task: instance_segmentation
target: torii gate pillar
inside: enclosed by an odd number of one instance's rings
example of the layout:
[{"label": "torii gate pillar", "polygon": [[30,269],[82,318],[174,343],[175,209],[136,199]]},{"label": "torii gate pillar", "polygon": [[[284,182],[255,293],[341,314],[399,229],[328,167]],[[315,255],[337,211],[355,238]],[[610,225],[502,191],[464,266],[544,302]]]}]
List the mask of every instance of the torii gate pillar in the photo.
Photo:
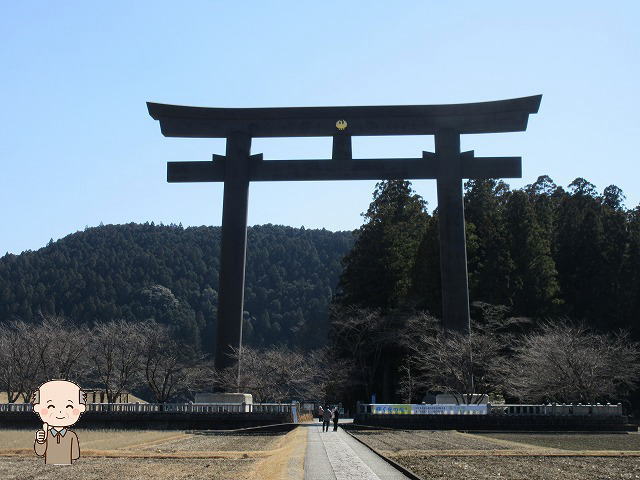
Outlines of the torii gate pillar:
[{"label": "torii gate pillar", "polygon": [[221,251],[219,281],[217,336],[217,346],[215,353],[215,365],[228,366],[234,349],[241,348],[245,273],[247,233],[247,224],[249,189],[249,170],[251,137],[243,132],[233,132],[227,137],[225,163],[222,224],[221,233]]},{"label": "torii gate pillar", "polygon": [[440,256],[442,292],[442,316],[447,322],[447,328],[463,333],[468,333],[470,329],[470,316],[469,305],[464,205],[462,187],[462,163],[460,153],[460,136],[457,132],[450,130],[444,130],[435,134],[435,147],[439,170],[437,178],[437,188]]}]

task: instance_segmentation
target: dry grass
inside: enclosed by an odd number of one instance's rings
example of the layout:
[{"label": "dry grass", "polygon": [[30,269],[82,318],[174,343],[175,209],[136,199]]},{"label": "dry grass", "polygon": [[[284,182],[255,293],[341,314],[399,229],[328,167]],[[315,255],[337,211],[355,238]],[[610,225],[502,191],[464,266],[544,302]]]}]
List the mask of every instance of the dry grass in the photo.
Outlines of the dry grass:
[{"label": "dry grass", "polygon": [[379,452],[408,468],[425,479],[473,480],[496,479],[558,480],[607,479],[640,479],[640,435],[636,434],[511,434],[470,434],[458,432],[414,431],[374,431],[353,431],[353,434]]},{"label": "dry grass", "polygon": [[98,458],[80,458],[72,467],[50,466],[34,456],[34,458],[20,457],[0,458],[0,477],[4,480],[67,480],[90,479],[112,480],[137,479],[143,480],[162,479],[203,479],[238,480],[245,479],[254,461],[247,459],[164,459]]},{"label": "dry grass", "polygon": [[269,434],[236,435],[225,433],[209,435],[197,435],[178,432],[152,431],[117,431],[111,430],[93,431],[77,429],[81,450],[81,458],[69,469],[44,465],[43,460],[36,457],[32,449],[35,431],[17,430],[0,430],[0,479],[30,479],[99,478],[109,480],[119,480],[123,478],[150,479],[164,478],[179,479],[185,478],[248,479],[287,479],[286,473],[291,467],[291,459],[298,457],[300,461],[299,469],[301,473],[303,453],[299,454],[300,434],[297,429],[287,434]]},{"label": "dry grass", "polygon": [[[109,450],[147,445],[170,440],[179,437],[185,437],[184,433],[173,431],[151,431],[98,430],[72,429],[77,433],[80,443],[81,450],[89,449],[94,450]],[[36,430],[15,430],[0,430],[0,453],[8,449],[15,449],[26,448],[31,450],[34,442]]]},{"label": "dry grass", "polygon": [[284,435],[272,434],[249,434],[237,435],[225,433],[220,433],[213,435],[189,435],[183,434],[182,436],[168,439],[160,444],[153,443],[139,446],[139,450],[144,450],[160,452],[173,452],[178,451],[182,452],[205,451],[230,452],[241,452],[249,450],[258,452],[272,450],[277,447],[278,440]]},{"label": "dry grass", "polygon": [[248,472],[247,478],[251,480],[285,480],[298,479],[302,480],[304,477],[304,458],[306,450],[307,438],[307,430],[303,428],[297,428],[285,435],[279,445],[281,447],[275,454],[265,458],[253,464],[251,469]]},{"label": "dry grass", "polygon": [[472,437],[453,431],[405,431],[399,430],[389,431],[364,430],[351,432],[376,450],[396,453],[407,450],[488,450],[505,449],[506,447],[495,444],[480,437]]},{"label": "dry grass", "polygon": [[635,480],[640,478],[640,458],[566,457],[526,457],[471,456],[463,457],[442,457],[409,455],[392,457],[396,462],[400,463],[424,479],[469,480],[494,480],[498,479],[515,480],[619,480],[627,479]]},{"label": "dry grass", "polygon": [[519,444],[526,448],[533,446],[574,451],[640,451],[640,434],[634,433],[604,434],[592,433],[594,434],[530,433],[489,433],[480,435],[487,439],[508,441],[515,444]]}]

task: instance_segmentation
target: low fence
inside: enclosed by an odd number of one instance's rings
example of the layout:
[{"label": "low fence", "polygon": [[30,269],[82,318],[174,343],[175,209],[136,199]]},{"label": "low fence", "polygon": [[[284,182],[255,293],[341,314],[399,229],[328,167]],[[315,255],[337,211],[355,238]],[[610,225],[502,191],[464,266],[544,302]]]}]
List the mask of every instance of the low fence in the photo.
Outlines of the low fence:
[{"label": "low fence", "polygon": [[611,417],[623,415],[622,404],[554,404],[533,404],[529,405],[517,404],[504,404],[494,405],[490,404],[470,405],[442,404],[358,404],[358,414],[386,415],[390,414],[399,415],[486,415],[527,416],[531,415],[540,416],[602,416]]},{"label": "low fence", "polygon": [[[298,422],[298,403],[288,404],[269,403],[253,404],[225,404],[167,403],[163,404],[125,403],[88,403],[86,412],[81,416],[77,428],[133,429],[184,430],[232,430]],[[31,404],[0,404],[0,427],[9,428],[34,428],[38,421]]]},{"label": "low fence", "polygon": [[444,415],[476,415],[487,414],[488,410],[487,405],[466,405],[444,404],[360,404],[359,413],[380,414],[384,415],[389,414],[412,415],[433,415],[437,414]]},{"label": "low fence", "polygon": [[627,417],[623,415],[622,406],[609,404],[579,405],[560,404],[538,405],[503,404],[499,405],[440,405],[364,404],[359,404],[354,421],[355,425],[403,429],[482,430],[556,431],[637,431],[637,425],[629,424]]},{"label": "low fence", "polygon": [[[216,413],[245,413],[290,414],[295,404],[264,403],[254,404],[240,404],[210,403],[204,404],[186,403],[87,403],[85,412],[123,413],[150,413],[148,412],[172,414],[173,413],[205,414]],[[26,404],[0,404],[0,412],[33,412],[32,404],[28,403]]]},{"label": "low fence", "polygon": [[548,416],[603,416],[607,417],[618,416],[623,416],[623,412],[621,404],[554,404],[529,405],[511,404],[505,404],[503,405],[489,405],[489,413],[493,415],[501,415],[518,416],[525,415]]}]

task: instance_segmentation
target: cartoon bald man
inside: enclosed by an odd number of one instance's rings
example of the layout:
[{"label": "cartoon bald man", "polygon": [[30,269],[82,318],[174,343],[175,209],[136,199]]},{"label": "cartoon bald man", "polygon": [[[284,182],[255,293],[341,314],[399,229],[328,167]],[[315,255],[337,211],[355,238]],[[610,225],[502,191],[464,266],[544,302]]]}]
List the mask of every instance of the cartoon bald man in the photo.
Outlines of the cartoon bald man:
[{"label": "cartoon bald man", "polygon": [[64,380],[53,380],[45,383],[35,392],[32,400],[34,412],[36,412],[44,423],[42,429],[36,432],[34,447],[35,453],[40,457],[44,456],[46,464],[69,465],[80,456],[79,442],[76,433],[67,428],[76,423],[86,408],[86,395],[77,384]]}]

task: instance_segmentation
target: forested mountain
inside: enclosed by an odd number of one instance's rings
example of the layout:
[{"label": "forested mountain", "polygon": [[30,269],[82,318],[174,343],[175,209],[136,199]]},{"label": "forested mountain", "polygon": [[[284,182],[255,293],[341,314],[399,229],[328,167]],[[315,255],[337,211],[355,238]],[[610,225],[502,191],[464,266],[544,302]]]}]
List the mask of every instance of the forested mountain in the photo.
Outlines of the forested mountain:
[{"label": "forested mountain", "polygon": [[[28,322],[36,320],[40,313],[61,315],[76,323],[89,325],[116,319],[141,320],[153,318],[162,323],[176,326],[185,341],[199,346],[204,336],[207,340],[201,344],[207,352],[214,344],[220,246],[220,228],[169,226],[131,223],[126,225],[102,225],[72,234],[37,251],[28,251],[18,255],[8,254],[0,259],[0,320],[20,318]],[[244,339],[247,344],[257,346],[280,343],[303,348],[318,347],[326,341],[327,309],[341,271],[341,260],[352,246],[352,232],[335,232],[269,225],[248,228],[247,269],[246,274]]]}]

